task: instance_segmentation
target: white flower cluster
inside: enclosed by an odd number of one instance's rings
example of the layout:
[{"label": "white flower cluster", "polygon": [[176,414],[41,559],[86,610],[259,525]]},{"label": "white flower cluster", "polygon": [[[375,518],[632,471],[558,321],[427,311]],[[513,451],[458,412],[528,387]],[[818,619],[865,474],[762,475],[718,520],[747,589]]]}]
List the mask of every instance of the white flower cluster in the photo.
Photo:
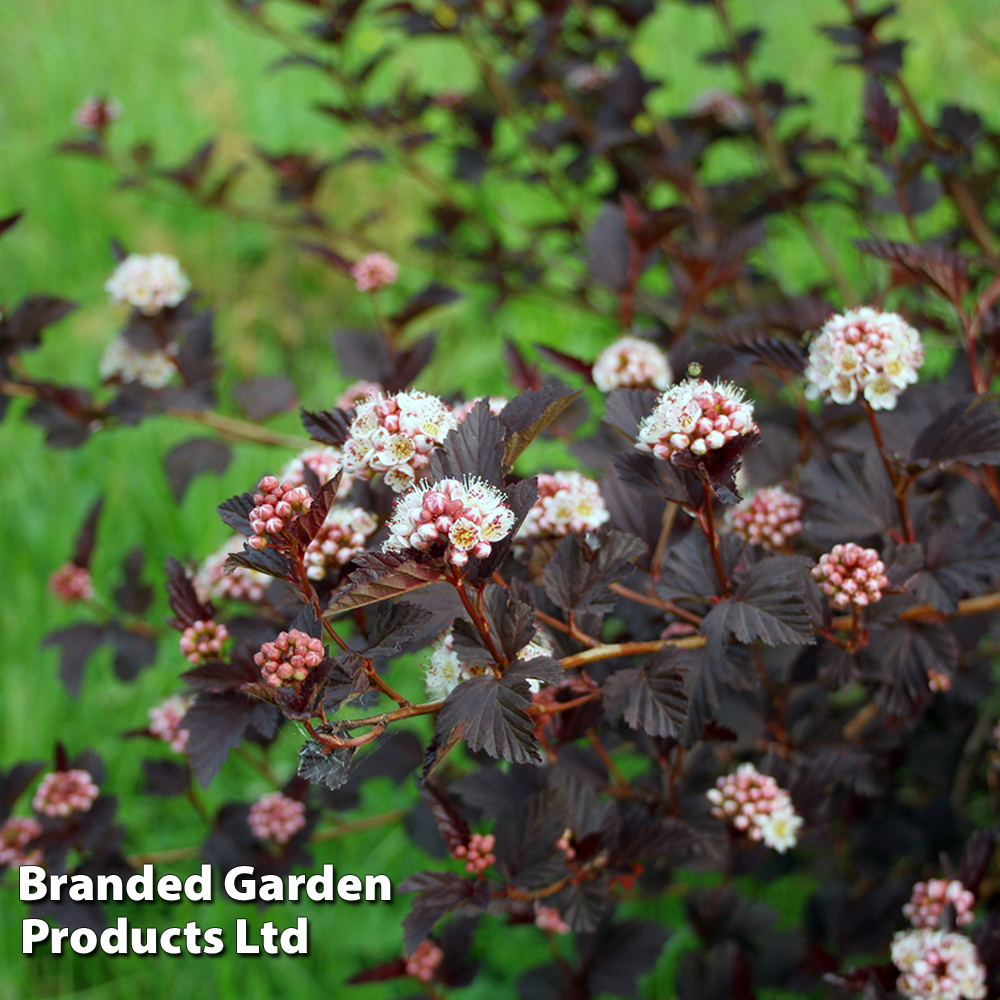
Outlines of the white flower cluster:
[{"label": "white flower cluster", "polygon": [[[454,638],[450,627],[434,644],[425,675],[425,686],[429,700],[443,700],[462,682],[485,672],[488,668],[463,664],[454,649]],[[555,654],[551,641],[544,632],[538,631],[530,642],[518,652],[518,660],[528,661],[541,657],[551,657]],[[533,694],[542,687],[539,681],[529,678],[528,684]]]},{"label": "white flower cluster", "polygon": [[803,500],[779,487],[763,488],[746,497],[743,502],[729,512],[729,521],[733,531],[746,540],[768,549],[781,549],[787,547],[802,531],[802,525]]},{"label": "white flower cluster", "polygon": [[691,114],[715,118],[719,123],[733,129],[747,125],[751,120],[750,109],[744,100],[722,89],[707,89],[696,95],[691,104]]},{"label": "white flower cluster", "polygon": [[363,551],[368,540],[377,531],[378,523],[375,517],[360,507],[352,508],[344,506],[331,508],[322,527],[305,551],[303,558],[308,578],[321,581],[331,569],[342,567]]},{"label": "white flower cluster", "polygon": [[244,551],[244,540],[242,536],[234,535],[204,561],[194,577],[193,583],[199,599],[204,602],[214,599],[227,599],[256,603],[262,600],[271,581],[267,575],[239,566],[227,575],[225,568],[226,559],[231,554]]},{"label": "white flower cluster", "polygon": [[389,534],[383,544],[383,551],[402,551],[413,549],[443,558],[452,566],[459,567],[466,565],[470,555],[482,559],[488,557],[494,544],[507,536],[514,526],[515,516],[501,492],[483,481],[468,479],[463,482],[447,479],[435,483],[427,489],[415,488],[399,498],[387,527]]},{"label": "white flower cluster", "polygon": [[672,383],[673,374],[667,356],[659,347],[647,340],[633,336],[623,336],[600,353],[592,368],[592,377],[597,388],[603,392],[609,392],[616,388],[653,388],[664,390]]},{"label": "white flower cluster", "polygon": [[375,473],[385,473],[385,483],[396,492],[403,492],[414,484],[418,474],[427,466],[430,454],[458,424],[447,403],[436,396],[411,389],[389,397],[373,396],[358,406],[344,446],[343,461],[345,472],[352,476],[369,477]]},{"label": "white flower cluster", "polygon": [[761,774],[751,763],[742,763],[735,773],[717,779],[716,787],[705,793],[713,806],[712,814],[726,821],[752,841],[761,842],[781,853],[794,846],[803,820],[795,811],[789,793],[780,788],[773,777]]},{"label": "white flower cluster", "polygon": [[[294,487],[306,486],[305,470],[306,466],[315,474],[321,486],[333,478],[342,466],[342,454],[340,449],[329,446],[318,446],[307,449],[291,460],[284,468],[278,478]],[[337,490],[336,500],[343,499],[350,491],[352,483],[351,476],[345,473]]]},{"label": "white flower cluster", "polygon": [[907,997],[923,1000],[982,1000],[987,996],[986,972],[973,942],[961,934],[924,929],[896,932],[891,947],[891,961],[900,972],[896,985],[900,993]]},{"label": "white flower cluster", "polygon": [[184,299],[191,287],[190,281],[182,271],[176,258],[166,254],[157,253],[150,255],[130,254],[115,270],[105,285],[105,289],[116,304],[128,303],[147,315],[157,315],[163,308],[176,306]]},{"label": "white flower cluster", "polygon": [[734,438],[755,433],[758,429],[753,419],[753,403],[745,398],[743,391],[731,383],[717,381],[714,385],[705,379],[693,378],[675,385],[660,396],[654,409],[639,425],[636,446],[639,451],[652,452],[657,458],[668,460],[674,452],[686,449],[699,456],[721,448]]},{"label": "white flower cluster", "polygon": [[808,363],[805,373],[807,398],[827,398],[838,404],[850,404],[861,394],[874,410],[889,410],[895,408],[899,394],[909,385],[917,382],[917,374],[924,361],[924,352],[919,333],[896,313],[883,313],[869,307],[862,307],[830,318],[810,346]]},{"label": "white flower cluster", "polygon": [[579,533],[594,530],[606,522],[610,516],[600,491],[599,483],[575,471],[558,471],[552,474],[538,474],[538,496],[517,533],[517,539],[552,537],[562,537],[570,533]]},{"label": "white flower cluster", "polygon": [[158,349],[147,352],[139,350],[124,337],[120,336],[111,342],[102,356],[99,366],[99,372],[103,381],[116,378],[123,384],[137,383],[146,387],[155,389],[162,388],[178,370],[169,352]]}]

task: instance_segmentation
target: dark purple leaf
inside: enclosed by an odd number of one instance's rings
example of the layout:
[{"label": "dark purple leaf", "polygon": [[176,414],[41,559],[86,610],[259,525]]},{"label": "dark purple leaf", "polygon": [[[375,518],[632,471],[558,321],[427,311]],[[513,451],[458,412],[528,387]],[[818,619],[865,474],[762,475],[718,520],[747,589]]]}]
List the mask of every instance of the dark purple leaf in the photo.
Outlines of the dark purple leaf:
[{"label": "dark purple leaf", "polygon": [[632,449],[613,453],[611,459],[616,476],[621,482],[646,495],[685,504],[700,500],[701,482],[694,474],[668,463],[657,461],[652,455]]},{"label": "dark purple leaf", "polygon": [[943,466],[960,464],[979,465],[1000,463],[1000,397],[996,394],[966,395],[932,420],[920,433],[913,445],[912,456],[914,460],[938,464]]},{"label": "dark purple leaf", "polygon": [[397,597],[441,579],[441,568],[395,553],[365,552],[355,559],[355,568],[331,598],[327,613],[331,615],[367,605],[384,599]]},{"label": "dark purple leaf", "polygon": [[593,277],[616,292],[622,292],[628,285],[629,261],[629,243],[622,209],[617,205],[607,202],[583,240],[588,251],[587,266]]},{"label": "dark purple leaf", "polygon": [[532,702],[514,689],[506,686],[492,676],[482,675],[460,683],[446,699],[436,721],[435,731],[440,739],[446,739],[457,726],[471,751],[483,750],[495,759],[503,759],[518,763],[538,763],[542,760],[533,730],[533,723],[525,710]]},{"label": "dark purple leaf", "polygon": [[891,483],[876,449],[871,448],[863,455],[839,453],[824,462],[814,459],[806,466],[797,491],[808,501],[804,517],[806,535],[821,542],[840,542],[846,538],[859,541],[880,534],[895,524],[896,510]]},{"label": "dark purple leaf", "polygon": [[301,408],[300,413],[303,425],[312,439],[324,444],[338,447],[343,445],[347,439],[351,420],[345,411],[338,409],[312,412]]},{"label": "dark purple leaf", "polygon": [[4,360],[19,352],[37,348],[41,342],[41,333],[43,329],[56,323],[78,307],[75,302],[44,295],[27,297],[10,313],[0,318],[0,359]]},{"label": "dark purple leaf", "polygon": [[560,383],[547,384],[537,391],[528,389],[518,395],[502,410],[499,418],[504,430],[506,440],[503,460],[504,466],[511,467],[524,450],[580,395],[580,391],[572,392]]},{"label": "dark purple leaf", "polygon": [[612,390],[607,396],[604,422],[617,429],[634,442],[640,422],[653,411],[661,394],[656,389],[641,389],[621,388]]},{"label": "dark purple leaf", "polygon": [[449,853],[454,854],[456,847],[466,847],[470,841],[471,833],[469,826],[445,788],[436,781],[429,778],[421,788],[420,797],[432,814]]},{"label": "dark purple leaf", "polygon": [[95,543],[97,526],[103,506],[103,498],[99,497],[91,507],[75,541],[74,552],[72,559],[73,564],[85,568],[89,568],[91,557]]},{"label": "dark purple leaf", "polygon": [[432,612],[406,601],[386,602],[378,607],[375,617],[366,640],[365,653],[366,657],[386,656],[399,652],[400,648],[417,634],[434,616]]},{"label": "dark purple leaf", "polygon": [[274,415],[288,410],[294,407],[297,401],[295,389],[290,380],[284,377],[259,377],[238,384],[232,391],[234,398],[249,418],[254,421],[263,421]]},{"label": "dark purple leaf", "polygon": [[435,334],[428,334],[403,351],[393,353],[391,360],[391,367],[382,381],[387,392],[394,393],[409,388],[430,361],[436,342]]},{"label": "dark purple leaf", "polygon": [[441,446],[433,451],[430,457],[429,473],[431,480],[452,479],[461,481],[470,477],[481,479],[494,486],[502,486],[502,464],[504,457],[504,434],[500,419],[491,411],[488,399],[480,399],[458,426],[447,434]]},{"label": "dark purple leaf", "polygon": [[163,759],[147,759],[143,760],[144,780],[143,790],[145,794],[166,797],[184,794],[188,787],[188,770],[186,766],[175,761]]},{"label": "dark purple leaf", "polygon": [[245,685],[261,682],[261,674],[252,657],[258,649],[245,642],[235,649],[230,661],[212,660],[197,666],[180,675],[191,687],[200,691],[219,693],[238,690]]},{"label": "dark purple leaf", "polygon": [[293,561],[271,546],[266,546],[261,549],[253,549],[249,545],[245,545],[242,551],[228,555],[224,565],[227,572],[236,567],[241,567],[265,574],[280,580],[295,579],[295,571]]},{"label": "dark purple leaf", "polygon": [[175,446],[164,459],[164,469],[172,494],[178,502],[182,500],[191,482],[203,472],[211,471],[218,475],[222,475],[228,467],[233,454],[229,447],[209,438],[194,438]]},{"label": "dark purple leaf", "polygon": [[343,372],[350,377],[383,384],[393,367],[390,351],[385,339],[376,331],[366,330],[344,329],[336,332],[334,337],[337,353]]},{"label": "dark purple leaf", "polygon": [[121,680],[128,681],[132,680],[145,668],[155,663],[157,652],[157,641],[154,636],[137,632],[116,622],[112,622],[107,628],[105,638],[112,646],[114,650],[113,668],[116,674]]},{"label": "dark purple leaf", "polygon": [[892,105],[883,86],[876,76],[868,76],[864,98],[864,121],[885,148],[891,148],[895,142],[898,133],[899,117],[899,109]]},{"label": "dark purple leaf", "polygon": [[405,893],[418,893],[404,922],[404,948],[408,957],[430,933],[438,921],[446,914],[460,908],[474,907],[479,908],[485,907],[489,900],[489,888],[486,882],[465,878],[455,873],[442,871],[423,871],[407,878],[399,885],[399,891]]},{"label": "dark purple leaf", "polygon": [[632,572],[634,560],[646,552],[645,544],[633,536],[611,529],[604,528],[585,537],[571,533],[560,542],[555,554],[546,565],[542,579],[545,592],[556,605],[566,611],[608,613],[614,609],[618,599],[608,587]]},{"label": "dark purple leaf", "polygon": [[450,304],[458,300],[462,296],[457,291],[435,282],[429,285],[410,299],[398,312],[389,317],[389,322],[394,329],[401,330],[412,321],[431,309]]},{"label": "dark purple leaf", "polygon": [[960,305],[970,286],[968,271],[970,262],[968,258],[950,249],[933,246],[923,246],[883,240],[854,240],[856,246],[863,252],[871,254],[889,262],[919,282],[929,284],[955,305]]},{"label": "dark purple leaf", "polygon": [[166,586],[171,608],[175,616],[174,627],[185,628],[193,625],[195,621],[206,621],[214,617],[214,610],[211,605],[202,603],[195,590],[191,578],[183,565],[172,557],[168,557],[166,564]]},{"label": "dark purple leaf", "polygon": [[923,567],[909,578],[907,589],[923,603],[930,603],[938,610],[948,614],[955,612],[961,599],[983,593],[993,588],[995,579],[1000,572],[1000,526],[981,517],[955,525],[942,527],[932,533],[926,544],[926,557]]},{"label": "dark purple leaf", "polygon": [[612,926],[588,941],[585,937],[581,944],[589,989],[594,996],[610,993],[618,997],[639,998],[639,978],[653,969],[669,935],[668,929],[652,921],[627,920]]},{"label": "dark purple leaf", "polygon": [[87,661],[96,649],[107,640],[106,627],[95,623],[78,623],[49,633],[42,642],[43,647],[57,646],[61,647],[60,660],[60,678],[68,693],[74,698],[79,697],[82,688],[83,672]]},{"label": "dark purple leaf", "polygon": [[610,722],[615,723],[622,718],[629,727],[655,737],[680,737],[687,717],[687,698],[684,692],[684,677],[691,664],[692,656],[673,647],[667,647],[649,658],[642,667],[621,669],[612,674],[604,684],[602,690],[604,711]]},{"label": "dark purple leaf", "polygon": [[239,745],[251,724],[260,731],[274,730],[276,709],[238,692],[214,693],[201,692],[180,722],[180,728],[188,730],[190,734],[185,750],[188,755],[193,773],[202,786],[206,787],[220,770],[231,749]]}]

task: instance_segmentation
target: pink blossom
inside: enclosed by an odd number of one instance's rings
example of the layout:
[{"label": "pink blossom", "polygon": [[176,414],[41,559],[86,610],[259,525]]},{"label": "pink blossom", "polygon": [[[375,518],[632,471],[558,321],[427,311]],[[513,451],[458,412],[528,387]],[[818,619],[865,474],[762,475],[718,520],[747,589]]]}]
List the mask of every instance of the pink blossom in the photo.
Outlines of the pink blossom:
[{"label": "pink blossom", "polygon": [[321,640],[310,636],[297,628],[281,632],[273,642],[264,642],[259,652],[254,655],[254,661],[260,669],[265,683],[275,688],[291,687],[296,689],[323,660],[325,653]]},{"label": "pink blossom", "polygon": [[443,950],[428,939],[424,939],[417,947],[406,962],[406,973],[422,982],[427,983],[432,980],[443,958]]},{"label": "pink blossom", "polygon": [[382,252],[373,252],[365,255],[353,265],[350,272],[355,281],[357,289],[363,292],[376,291],[394,283],[397,279],[399,271],[398,266],[388,255]]},{"label": "pink blossom", "polygon": [[68,562],[52,573],[49,578],[49,591],[66,604],[92,600],[95,595],[91,575],[87,568]]},{"label": "pink blossom", "polygon": [[889,584],[884,572],[885,568],[876,550],[863,548],[855,543],[836,544],[830,552],[821,556],[818,565],[811,569],[811,574],[818,582],[821,590],[829,596],[834,607],[844,610],[853,603],[858,609],[881,600],[884,590]]},{"label": "pink blossom", "polygon": [[248,824],[253,834],[260,840],[271,840],[280,845],[288,843],[306,824],[304,803],[276,791],[262,796],[251,806],[248,816]]},{"label": "pink blossom", "polygon": [[52,817],[66,817],[75,812],[87,812],[99,795],[99,790],[88,771],[79,769],[65,771],[54,771],[45,775],[33,798],[32,807],[36,812]]}]

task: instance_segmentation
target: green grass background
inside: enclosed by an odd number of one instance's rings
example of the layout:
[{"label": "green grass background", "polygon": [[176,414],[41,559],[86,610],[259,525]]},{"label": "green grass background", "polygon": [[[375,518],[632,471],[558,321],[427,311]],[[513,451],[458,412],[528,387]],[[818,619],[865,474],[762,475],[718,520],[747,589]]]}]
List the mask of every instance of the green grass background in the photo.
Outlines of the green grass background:
[{"label": "green grass background", "polygon": [[[272,150],[318,146],[333,154],[346,148],[341,127],[309,110],[324,85],[302,72],[266,73],[279,52],[273,43],[246,30],[219,1],[34,0],[0,6],[0,216],[22,208],[26,219],[0,242],[0,301],[12,306],[24,294],[46,291],[79,300],[80,310],[50,332],[43,348],[27,360],[33,373],[95,385],[97,360],[123,318],[101,289],[112,265],[107,243],[115,236],[136,252],[173,252],[218,311],[221,351],[237,376],[291,372],[306,406],[329,406],[342,377],[330,349],[330,330],[368,319],[347,280],[317,265],[266,228],[117,190],[103,165],[52,152],[71,133],[70,114],[88,93],[114,94],[126,109],[114,132],[116,145],[152,138],[168,162],[178,162],[206,137],[218,135],[223,158],[236,159],[256,145]],[[81,450],[47,450],[38,427],[18,421],[19,405],[0,428],[0,469],[8,508],[0,524],[4,588],[0,617],[0,766],[49,757],[55,738],[74,751],[93,746],[108,761],[107,789],[118,795],[130,852],[168,849],[198,842],[200,822],[183,803],[138,795],[144,747],[118,735],[145,724],[147,708],[174,690],[183,661],[173,650],[129,686],[114,681],[106,653],[92,661],[80,699],[71,700],[56,680],[56,652],[39,648],[43,634],[78,617],[46,595],[47,575],[68,557],[80,520],[98,492],[108,497],[93,571],[99,590],[111,591],[122,555],[136,543],[148,547],[148,578],[158,586],[167,554],[201,558],[227,535],[213,507],[288,456],[241,444],[226,476],[199,478],[180,506],[168,494],[159,458],[191,431],[160,421],[98,435]],[[399,953],[399,922],[409,905],[296,905],[257,910],[231,905],[123,908],[136,924],[182,924],[188,917],[232,931],[237,916],[291,923],[300,914],[310,916],[312,947],[308,958],[268,959],[200,958],[21,957],[21,905],[8,881],[0,897],[0,1000],[31,997],[144,998],[213,996],[221,1000],[344,994],[343,980],[359,968]],[[905,68],[913,89],[931,106],[953,100],[978,109],[994,122],[1000,79],[1000,7],[992,0],[901,0],[896,30],[910,39]],[[812,97],[812,114],[828,133],[850,139],[857,127],[861,75],[835,66],[837,51],[814,28],[842,18],[837,0],[750,0],[734,4],[738,22],[759,21],[767,30],[760,63]],[[594,348],[611,334],[610,326],[524,300],[494,312],[454,306],[437,319],[445,345],[421,384],[438,391],[495,389],[500,337]],[[733,82],[696,61],[716,37],[707,11],[665,1],[636,42],[634,55],[647,71],[668,84],[653,100],[660,111],[682,110],[700,88]],[[385,213],[369,234],[399,254],[405,266],[401,284],[415,291],[429,275],[427,261],[410,260],[403,249],[418,226],[419,193],[385,169],[358,166],[325,197],[347,216],[377,204]],[[426,863],[399,828],[389,827],[316,848],[317,864],[330,860],[343,872],[388,872],[396,881]],[[541,935],[524,927],[482,936],[478,954],[488,968],[462,997],[515,997],[514,971],[547,959]],[[435,89],[460,81],[468,68],[431,41],[410,45],[390,72],[413,72]],[[232,760],[205,797],[210,806],[267,790],[253,769]],[[413,801],[414,789],[373,782],[357,815],[368,815]],[[649,996],[669,996],[672,969],[691,937],[680,931],[647,984]],[[298,738],[290,727],[274,752],[275,766],[283,776],[293,769]],[[359,1000],[412,994],[409,982],[351,988]],[[675,926],[682,922],[676,897],[638,908]],[[815,277],[815,261],[791,253],[786,265],[803,285]],[[770,895],[790,919],[802,902],[798,888]],[[396,667],[397,683],[416,692],[415,672]],[[848,260],[847,231],[827,234]],[[274,424],[295,432],[293,416]]]}]

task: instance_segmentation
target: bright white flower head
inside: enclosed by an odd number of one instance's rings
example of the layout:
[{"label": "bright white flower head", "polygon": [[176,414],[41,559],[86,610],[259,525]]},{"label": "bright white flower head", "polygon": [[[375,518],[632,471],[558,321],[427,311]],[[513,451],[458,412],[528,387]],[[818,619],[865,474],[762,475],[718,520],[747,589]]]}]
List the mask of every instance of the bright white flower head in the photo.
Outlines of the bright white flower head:
[{"label": "bright white flower head", "polygon": [[509,535],[514,526],[515,516],[499,490],[480,480],[468,479],[463,482],[447,479],[435,483],[426,489],[418,487],[400,497],[388,525],[389,534],[383,545],[383,551],[402,551],[413,549],[443,558],[452,566],[461,567],[467,564],[470,555],[482,559],[490,554],[493,544]]},{"label": "bright white flower head", "polygon": [[204,602],[213,599],[228,599],[256,603],[262,600],[271,581],[267,575],[239,566],[230,573],[225,572],[225,561],[230,554],[244,551],[244,538],[239,535],[235,535],[206,559],[196,573],[193,583],[199,599]]},{"label": "bright white flower head", "polygon": [[825,398],[842,405],[853,403],[860,393],[875,410],[895,409],[899,394],[909,385],[915,383],[925,357],[919,332],[894,313],[883,313],[869,307],[862,307],[830,318],[810,346],[808,364],[805,373],[807,398]]},{"label": "bright white flower head", "polygon": [[657,458],[668,460],[675,452],[689,449],[693,455],[700,456],[723,447],[731,440],[757,432],[758,428],[753,419],[753,404],[745,398],[743,391],[731,383],[717,381],[714,385],[705,379],[693,378],[677,384],[662,394],[652,412],[639,425],[636,446],[639,451],[652,452]]},{"label": "bright white flower head", "polygon": [[378,522],[370,513],[359,507],[340,506],[331,508],[320,531],[310,543],[304,554],[307,576],[314,580],[322,580],[330,570],[344,566],[364,550],[368,540],[378,528]]},{"label": "bright white flower head", "polygon": [[[307,466],[315,474],[321,486],[333,478],[341,468],[342,460],[342,453],[340,449],[329,446],[318,446],[307,449],[291,460],[284,468],[278,478],[294,487],[307,485],[304,470]],[[343,499],[350,491],[352,483],[351,476],[345,473],[337,490],[336,500]]]},{"label": "bright white flower head", "polygon": [[99,373],[103,380],[116,378],[123,384],[137,383],[149,388],[158,389],[166,385],[177,371],[176,365],[167,351],[158,349],[148,352],[141,351],[133,345],[124,337],[120,336],[111,342],[102,356],[99,366]]},{"label": "bright white flower head", "polygon": [[592,376],[598,389],[605,393],[617,388],[653,388],[664,390],[672,383],[673,374],[667,356],[658,346],[647,340],[633,336],[623,336],[602,351],[593,365]]},{"label": "bright white flower head", "polygon": [[987,994],[985,968],[972,941],[960,934],[924,929],[896,932],[890,952],[892,961],[900,973],[895,986],[906,997],[924,1000],[983,1000]]},{"label": "bright white flower head", "polygon": [[748,124],[751,120],[750,110],[745,101],[726,91],[719,89],[707,89],[696,95],[691,104],[691,112],[695,115],[712,117],[725,126],[735,129]]},{"label": "bright white flower head", "polygon": [[750,763],[742,763],[735,773],[718,778],[714,788],[705,793],[712,804],[712,814],[726,821],[752,841],[761,842],[782,854],[797,843],[798,831],[803,822],[794,809],[789,793],[780,788],[773,777],[762,774]]},{"label": "bright white flower head", "polygon": [[801,532],[803,527],[802,520],[803,500],[779,487],[762,489],[746,497],[743,502],[729,512],[729,520],[733,531],[748,541],[769,549],[781,549],[787,547]]},{"label": "bright white flower head", "polygon": [[914,885],[911,899],[903,908],[903,912],[915,928],[938,929],[942,913],[947,905],[951,903],[955,912],[955,924],[960,927],[971,923],[974,919],[975,896],[958,880],[932,879],[926,882],[921,881]]},{"label": "bright white flower head", "polygon": [[610,518],[597,482],[575,471],[558,471],[552,474],[538,474],[538,496],[517,533],[517,539],[552,537],[562,537],[570,533],[579,533],[595,530]]},{"label": "bright white flower head", "polygon": [[357,289],[362,292],[376,291],[395,282],[399,272],[398,266],[385,252],[373,252],[364,256],[353,265],[350,272],[355,281]]},{"label": "bright white flower head", "polygon": [[831,551],[821,556],[817,565],[810,570],[811,574],[817,581],[821,590],[829,596],[833,606],[844,610],[852,604],[859,608],[880,601],[888,584],[888,579],[884,572],[885,567],[876,550],[863,548],[855,543],[836,544]]},{"label": "bright white flower head", "polygon": [[344,446],[343,462],[345,471],[352,476],[369,478],[376,473],[385,473],[385,483],[396,492],[402,492],[413,485],[418,475],[428,464],[430,454],[458,424],[447,403],[436,396],[411,389],[389,397],[373,396],[358,406]]},{"label": "bright white flower head", "polygon": [[182,271],[176,258],[166,254],[158,253],[150,255],[130,254],[115,270],[105,285],[105,289],[116,304],[128,303],[147,315],[154,315],[161,312],[163,308],[176,306],[184,299],[191,287],[190,281]]}]

